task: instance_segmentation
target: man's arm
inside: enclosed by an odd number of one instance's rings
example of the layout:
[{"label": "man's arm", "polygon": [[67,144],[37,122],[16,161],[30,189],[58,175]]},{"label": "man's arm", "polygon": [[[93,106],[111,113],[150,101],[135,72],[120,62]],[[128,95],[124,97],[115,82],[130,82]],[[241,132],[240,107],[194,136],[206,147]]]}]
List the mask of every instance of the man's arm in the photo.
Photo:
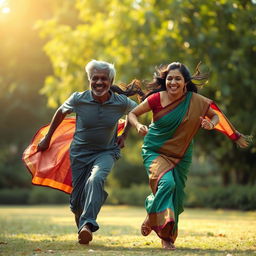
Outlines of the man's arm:
[{"label": "man's arm", "polygon": [[62,108],[60,108],[62,107],[58,108],[53,117],[51,122],[49,130],[45,137],[42,139],[38,145],[38,151],[44,151],[48,149],[50,144],[51,139],[54,132],[63,120],[68,113],[71,113],[67,111],[64,112]]}]

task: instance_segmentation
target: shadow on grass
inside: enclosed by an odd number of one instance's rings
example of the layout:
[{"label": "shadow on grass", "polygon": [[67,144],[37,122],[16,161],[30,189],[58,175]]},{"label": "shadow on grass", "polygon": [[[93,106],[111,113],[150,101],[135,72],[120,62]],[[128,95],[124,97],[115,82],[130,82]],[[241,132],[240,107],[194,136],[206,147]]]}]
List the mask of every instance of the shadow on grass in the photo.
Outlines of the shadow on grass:
[{"label": "shadow on grass", "polygon": [[[113,255],[120,255],[120,252],[126,252],[132,254],[130,255],[135,255],[135,253],[142,253],[140,254],[146,253],[146,255],[158,255],[167,253],[171,253],[171,251],[162,249],[159,242],[159,248],[153,248],[149,246],[147,247],[134,247],[130,248],[124,247],[111,247],[99,245],[95,245],[87,246],[88,250],[90,249],[94,250],[98,252],[102,251],[103,252],[109,251],[111,252],[115,252],[117,253]],[[183,247],[182,248],[178,247],[175,251],[175,255],[227,255],[228,253],[232,255],[254,255],[255,251],[253,250],[232,250],[210,249],[197,249],[193,248]]]},{"label": "shadow on grass", "polygon": [[[57,241],[51,238],[38,241],[34,241],[22,238],[4,238],[1,235],[0,240],[0,255],[27,255],[27,253],[35,255],[41,255],[38,253],[49,253],[53,256],[56,255],[81,255],[81,253],[87,254],[87,252],[97,255],[111,255],[115,256],[126,255],[166,255],[172,252],[167,250],[163,250],[160,246],[160,239],[159,242],[159,248],[155,248],[155,243],[147,245],[137,245],[135,244],[130,247],[117,245],[118,246],[114,246],[109,243],[109,245],[103,245],[102,242],[94,241],[89,245],[81,245],[76,241],[71,240],[69,241]],[[175,255],[218,255],[227,255],[228,253],[232,255],[254,255],[255,251],[250,249],[244,250],[239,250],[235,249],[231,250],[219,249],[207,249],[183,247],[178,247],[175,252]]]},{"label": "shadow on grass", "polygon": [[[140,236],[140,228],[127,225],[102,224],[99,232],[96,232],[93,241],[89,246],[81,245],[77,242],[77,236],[75,223],[71,224],[70,218],[64,218],[62,219],[57,217],[45,221],[45,219],[33,221],[29,218],[21,220],[12,219],[7,223],[5,222],[6,227],[0,235],[0,255],[41,255],[45,253],[51,253],[52,256],[62,256],[67,255],[74,256],[87,254],[101,256],[135,256],[148,255],[157,256],[169,254],[173,252],[161,249],[160,240],[155,236],[149,236],[150,241],[145,238]],[[254,255],[254,250],[250,249],[243,250],[235,249],[228,249],[218,248],[214,249],[198,248],[189,248],[184,244],[176,249],[174,254],[179,256],[198,255],[213,255],[224,256],[228,254],[237,255]],[[192,237],[205,237],[205,232],[193,232]]]},{"label": "shadow on grass", "polygon": [[[87,254],[88,253],[96,255],[111,255],[115,256],[126,255],[166,255],[172,253],[171,251],[160,249],[162,248],[142,247],[135,247],[129,248],[120,246],[114,247],[104,246],[100,244],[85,245],[81,245],[77,243],[65,242],[53,242],[55,243],[47,242],[28,242],[23,239],[11,239],[5,244],[0,244],[0,255],[26,255],[29,253],[34,255],[38,255],[48,253],[53,256],[56,255],[81,255],[81,253]],[[176,248],[175,255],[227,255],[228,253],[232,255],[255,255],[255,250],[231,250],[209,249],[197,249],[185,247],[180,248]],[[23,245],[15,248],[15,244],[21,244]]]}]

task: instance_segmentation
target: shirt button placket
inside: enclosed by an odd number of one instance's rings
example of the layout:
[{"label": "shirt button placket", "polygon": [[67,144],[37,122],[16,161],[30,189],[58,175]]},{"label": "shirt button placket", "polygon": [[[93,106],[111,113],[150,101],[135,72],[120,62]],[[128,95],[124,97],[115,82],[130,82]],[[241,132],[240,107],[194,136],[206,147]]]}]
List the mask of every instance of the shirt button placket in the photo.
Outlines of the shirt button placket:
[{"label": "shirt button placket", "polygon": [[98,113],[99,119],[101,122],[103,115],[103,105],[101,104],[99,104],[98,109]]}]

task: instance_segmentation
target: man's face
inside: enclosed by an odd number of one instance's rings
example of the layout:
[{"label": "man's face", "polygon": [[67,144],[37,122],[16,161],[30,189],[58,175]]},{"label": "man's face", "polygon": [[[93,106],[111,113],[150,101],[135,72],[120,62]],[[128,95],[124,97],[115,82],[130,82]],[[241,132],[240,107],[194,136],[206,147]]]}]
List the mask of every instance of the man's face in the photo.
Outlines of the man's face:
[{"label": "man's face", "polygon": [[93,95],[100,97],[105,96],[109,91],[112,84],[112,80],[110,80],[109,76],[108,71],[102,70],[97,70],[95,69],[92,73],[92,75],[90,79],[90,85]]}]

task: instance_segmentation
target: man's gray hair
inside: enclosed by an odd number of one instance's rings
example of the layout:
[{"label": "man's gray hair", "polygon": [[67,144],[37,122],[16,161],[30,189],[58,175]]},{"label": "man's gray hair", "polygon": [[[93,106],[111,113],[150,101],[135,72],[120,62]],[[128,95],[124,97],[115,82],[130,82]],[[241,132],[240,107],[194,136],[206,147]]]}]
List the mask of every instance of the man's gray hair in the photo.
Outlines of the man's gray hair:
[{"label": "man's gray hair", "polygon": [[114,66],[115,65],[104,61],[91,60],[85,67],[85,70],[87,74],[89,81],[91,77],[93,72],[95,69],[101,71],[101,70],[105,70],[108,71],[109,78],[114,81],[114,80],[116,73]]}]

